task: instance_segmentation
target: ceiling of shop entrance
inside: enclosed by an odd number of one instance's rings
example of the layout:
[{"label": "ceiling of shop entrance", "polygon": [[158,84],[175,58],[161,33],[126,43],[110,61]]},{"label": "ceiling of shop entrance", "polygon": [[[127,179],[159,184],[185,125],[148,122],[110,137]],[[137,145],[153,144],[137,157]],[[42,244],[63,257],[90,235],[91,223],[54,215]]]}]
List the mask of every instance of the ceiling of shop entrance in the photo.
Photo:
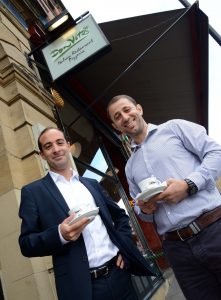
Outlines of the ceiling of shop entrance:
[{"label": "ceiling of shop entrance", "polygon": [[[127,94],[133,97],[143,106],[145,119],[149,122],[158,124],[172,118],[181,118],[200,123],[207,127],[208,101],[208,20],[195,3],[190,9],[183,9],[125,19],[99,24],[101,28],[111,45],[111,50],[96,60],[80,69],[70,72],[62,82],[62,90],[66,87],[74,93],[69,102],[74,103],[75,96],[83,101],[86,111],[88,106],[107,124],[105,108],[107,101],[117,94]],[[71,124],[71,115],[70,106],[62,108],[62,117],[65,122],[65,114]]]}]

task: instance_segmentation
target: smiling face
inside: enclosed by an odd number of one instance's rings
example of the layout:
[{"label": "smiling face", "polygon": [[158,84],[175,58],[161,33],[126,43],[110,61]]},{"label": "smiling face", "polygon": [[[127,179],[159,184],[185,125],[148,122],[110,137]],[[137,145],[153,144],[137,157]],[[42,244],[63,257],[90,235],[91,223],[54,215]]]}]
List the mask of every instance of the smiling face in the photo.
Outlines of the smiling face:
[{"label": "smiling face", "polygon": [[49,129],[40,136],[40,140],[39,140],[42,149],[40,153],[41,157],[48,162],[48,164],[50,167],[51,171],[58,172],[56,173],[61,173],[69,169],[70,167],[70,161],[69,157],[70,149],[70,145],[66,140],[62,132],[56,129]]},{"label": "smiling face", "polygon": [[126,98],[122,97],[124,98],[121,98],[115,102],[111,103],[108,108],[108,112],[111,120],[113,121],[112,126],[117,130],[131,137],[134,141],[138,143],[142,142],[142,141],[146,135],[147,129],[147,125],[142,116],[143,112],[142,107],[138,104],[136,104],[136,105]]}]

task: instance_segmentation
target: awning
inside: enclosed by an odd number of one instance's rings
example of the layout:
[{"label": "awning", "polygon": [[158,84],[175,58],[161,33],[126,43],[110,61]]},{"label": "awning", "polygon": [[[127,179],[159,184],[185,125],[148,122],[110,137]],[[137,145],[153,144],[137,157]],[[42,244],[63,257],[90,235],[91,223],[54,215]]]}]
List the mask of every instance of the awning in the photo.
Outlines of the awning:
[{"label": "awning", "polygon": [[106,117],[106,102],[118,94],[127,94],[135,98],[142,106],[144,110],[144,118],[149,122],[158,124],[172,118],[182,118],[199,123],[207,127],[208,123],[208,17],[194,4],[191,8],[175,10],[130,18],[99,24],[104,33],[111,44],[112,50],[101,57],[77,70],[73,71],[55,83],[55,86],[68,102],[61,111],[61,118],[67,126],[75,128],[75,119],[80,120],[81,116],[74,111],[76,106],[82,115],[86,115],[92,120],[94,125],[99,127],[110,135],[111,128]]}]

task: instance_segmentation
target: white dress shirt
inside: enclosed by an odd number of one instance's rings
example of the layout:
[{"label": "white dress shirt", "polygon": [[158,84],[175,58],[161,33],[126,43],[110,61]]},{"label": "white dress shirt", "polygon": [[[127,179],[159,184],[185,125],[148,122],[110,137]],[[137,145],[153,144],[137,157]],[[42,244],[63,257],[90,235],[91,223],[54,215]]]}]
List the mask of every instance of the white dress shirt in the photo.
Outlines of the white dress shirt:
[{"label": "white dress shirt", "polygon": [[[86,226],[82,232],[86,248],[89,264],[90,268],[98,267],[108,261],[116,255],[119,249],[112,243],[108,234],[105,226],[101,218],[98,214],[93,221]],[[66,180],[65,177],[49,170],[49,173],[58,188],[63,196],[69,208],[71,209],[76,206],[90,207],[90,209],[96,208],[96,204],[91,194],[85,186],[79,181],[79,177],[77,173],[73,170],[73,175],[69,181]],[[60,237],[63,244],[68,242],[61,236],[60,229],[59,231]]]}]

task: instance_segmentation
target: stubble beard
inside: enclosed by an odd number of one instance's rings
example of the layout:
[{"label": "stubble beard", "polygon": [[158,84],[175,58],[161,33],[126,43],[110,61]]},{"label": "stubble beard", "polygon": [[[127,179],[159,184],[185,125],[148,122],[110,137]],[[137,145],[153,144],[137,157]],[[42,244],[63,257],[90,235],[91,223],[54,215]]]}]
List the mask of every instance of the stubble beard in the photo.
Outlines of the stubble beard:
[{"label": "stubble beard", "polygon": [[63,171],[69,168],[69,162],[67,158],[68,157],[64,157],[67,159],[63,160],[63,159],[60,161],[56,161],[48,162],[49,166],[51,170],[52,171],[56,172]]}]

